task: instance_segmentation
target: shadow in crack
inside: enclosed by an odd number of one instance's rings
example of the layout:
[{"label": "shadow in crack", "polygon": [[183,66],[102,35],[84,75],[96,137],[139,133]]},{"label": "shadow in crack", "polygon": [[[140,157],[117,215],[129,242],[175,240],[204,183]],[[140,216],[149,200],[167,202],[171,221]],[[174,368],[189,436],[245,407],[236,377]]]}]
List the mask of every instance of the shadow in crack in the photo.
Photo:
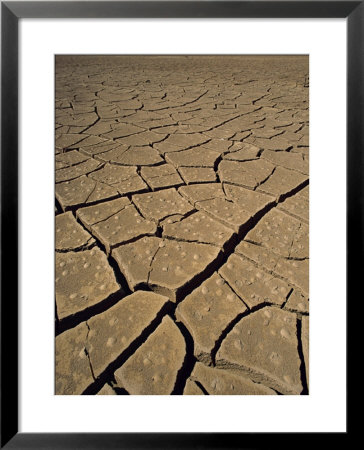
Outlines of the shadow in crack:
[{"label": "shadow in crack", "polygon": [[125,389],[118,387],[113,387],[113,388],[117,395],[130,395]]},{"label": "shadow in crack", "polygon": [[303,388],[301,395],[307,395],[309,394],[306,374],[306,370],[303,352],[302,343],[302,321],[301,319],[297,319],[297,328],[298,348],[298,352],[301,362],[300,367],[301,381]]},{"label": "shadow in crack", "polygon": [[187,380],[191,374],[193,369],[196,362],[196,359],[194,355],[194,344],[193,339],[191,335],[188,330],[182,322],[175,322],[175,323],[184,337],[186,344],[186,355],[182,366],[177,375],[176,382],[173,390],[171,395],[182,395],[186,384]]}]

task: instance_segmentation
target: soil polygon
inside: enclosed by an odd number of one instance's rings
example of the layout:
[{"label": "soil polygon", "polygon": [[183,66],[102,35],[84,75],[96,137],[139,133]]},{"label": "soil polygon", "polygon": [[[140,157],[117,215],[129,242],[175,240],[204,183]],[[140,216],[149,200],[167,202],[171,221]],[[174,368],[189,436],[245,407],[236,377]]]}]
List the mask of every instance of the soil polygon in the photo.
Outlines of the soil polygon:
[{"label": "soil polygon", "polygon": [[91,231],[96,238],[104,245],[107,253],[110,253],[111,249],[121,244],[145,235],[153,235],[156,230],[156,226],[154,222],[144,219],[133,205],[129,204],[119,211],[104,220],[97,223],[91,226]]},{"label": "soil polygon", "polygon": [[72,180],[86,174],[90,173],[94,171],[101,166],[101,163],[96,161],[93,159],[88,159],[75,165],[68,167],[56,170],[55,175],[56,173],[56,183]]},{"label": "soil polygon", "polygon": [[170,189],[162,190],[157,192],[133,195],[132,199],[135,204],[142,213],[144,217],[158,222],[159,221],[169,216],[177,214],[184,215],[192,211],[193,207],[174,189]]},{"label": "soil polygon", "polygon": [[210,183],[216,181],[216,174],[213,168],[195,167],[180,167],[179,172],[186,184],[201,183],[205,183],[203,182]]},{"label": "soil polygon", "polygon": [[169,162],[178,168],[181,167],[214,167],[215,163],[221,155],[219,153],[208,149],[204,149],[201,147],[191,149],[172,153],[166,153],[165,158]]},{"label": "soil polygon", "polygon": [[135,242],[121,246],[112,251],[112,255],[117,262],[129,285],[132,290],[136,289],[140,285],[148,285],[151,289],[164,295],[168,295],[174,301],[180,296],[182,291],[195,280],[201,274],[216,260],[220,253],[219,247],[201,243],[177,241],[152,237],[145,237]]},{"label": "soil polygon", "polygon": [[[212,368],[198,362],[197,362],[191,375],[190,382],[197,381],[207,391],[209,395],[276,395],[275,391],[259,383],[255,383],[247,377],[228,370]],[[201,394],[203,395],[203,391],[200,390]],[[198,395],[196,392],[194,395]]]},{"label": "soil polygon", "polygon": [[294,314],[274,307],[265,307],[242,319],[230,332],[222,344],[216,356],[217,365],[225,367],[229,365],[235,368],[240,368],[258,379],[265,380],[269,386],[287,394],[299,394],[302,390],[300,371],[300,359],[297,352],[298,340],[296,319]]},{"label": "soil polygon", "polygon": [[55,393],[59,395],[68,395],[81,394],[94,380],[85,348],[85,344],[87,339],[88,329],[84,321],[76,327],[66,331],[58,336],[55,343],[55,372],[56,376]]},{"label": "soil polygon", "polygon": [[56,198],[64,211],[87,204],[114,198],[119,195],[116,189],[101,183],[97,182],[86,176],[82,176],[71,181],[67,181],[56,185]]},{"label": "soil polygon", "polygon": [[269,249],[277,255],[287,258],[303,259],[308,257],[308,225],[278,210],[272,210],[266,214],[264,218],[257,224],[257,226],[246,235],[246,240]]},{"label": "soil polygon", "polygon": [[116,379],[120,379],[122,383],[129,393],[143,395],[166,395],[171,394],[176,382],[177,375],[182,366],[185,356],[186,349],[184,339],[178,328],[169,316],[165,316],[159,326],[122,367],[115,372]]},{"label": "soil polygon", "polygon": [[273,173],[274,165],[267,161],[262,160],[234,161],[223,160],[220,163],[218,168],[221,181],[253,189],[257,188],[261,184]]},{"label": "soil polygon", "polygon": [[122,146],[115,148],[104,153],[100,153],[96,156],[102,161],[103,161],[126,166],[147,165],[154,165],[163,161],[159,154],[156,150],[149,146],[141,147],[130,147],[123,145]]},{"label": "soil polygon", "polygon": [[117,190],[121,195],[132,194],[140,192],[144,192],[148,190],[148,188],[146,184],[137,172],[137,167],[106,164],[103,168],[90,174],[90,178],[100,182],[111,186]]},{"label": "soil polygon", "polygon": [[263,246],[250,243],[251,242],[243,241],[236,247],[235,252],[244,256],[264,269],[280,278],[287,280],[291,284],[297,287],[302,291],[307,294],[309,285],[309,263],[308,259],[299,260],[286,258],[279,255],[273,251]]},{"label": "soil polygon", "polygon": [[71,212],[66,212],[66,213],[57,215],[55,220],[56,232],[56,251],[62,252],[78,250],[93,246],[95,242],[95,240],[83,227],[79,225]]},{"label": "soil polygon", "polygon": [[307,175],[304,175],[298,172],[287,169],[283,167],[277,166],[274,171],[268,179],[256,188],[258,191],[274,196],[279,200],[284,196],[305,183],[308,179]]},{"label": "soil polygon", "polygon": [[255,265],[236,254],[232,254],[229,258],[226,264],[223,265],[219,271],[221,275],[229,284],[249,308],[252,308],[262,304],[274,304],[281,306],[284,304],[291,289],[287,283],[271,274],[259,269]]},{"label": "soil polygon", "polygon": [[121,289],[115,278],[113,270],[109,265],[105,254],[97,248],[80,252],[56,253],[56,293],[57,313],[60,320],[80,312],[104,300]]},{"label": "soil polygon", "polygon": [[179,186],[183,184],[183,182],[173,165],[168,164],[164,164],[159,166],[153,167],[142,167],[141,174],[153,191],[154,190],[159,188],[168,187],[175,187]]},{"label": "soil polygon", "polygon": [[57,162],[61,162],[65,164],[65,167],[67,167],[79,164],[89,159],[88,157],[75,150],[74,150],[63,153],[56,156],[55,161]]},{"label": "soil polygon", "polygon": [[216,273],[204,282],[200,287],[196,289],[179,304],[176,310],[176,319],[183,322],[190,332],[194,340],[194,348],[195,356],[199,359],[209,359],[212,351],[221,334],[234,318],[246,311],[246,306],[229,287],[222,277]]},{"label": "soil polygon", "polygon": [[124,298],[115,305],[106,311],[89,319],[87,323],[89,330],[86,347],[95,377],[97,377],[129,347],[131,343],[141,335],[154,321],[168,302],[169,298],[150,292],[144,292],[140,291],[132,294]]},{"label": "soil polygon", "polygon": [[173,238],[177,241],[185,241],[205,243],[223,247],[228,240],[232,237],[233,231],[222,224],[214,220],[207,215],[201,212],[196,212],[177,222],[170,224],[166,223],[163,228],[163,237]]}]

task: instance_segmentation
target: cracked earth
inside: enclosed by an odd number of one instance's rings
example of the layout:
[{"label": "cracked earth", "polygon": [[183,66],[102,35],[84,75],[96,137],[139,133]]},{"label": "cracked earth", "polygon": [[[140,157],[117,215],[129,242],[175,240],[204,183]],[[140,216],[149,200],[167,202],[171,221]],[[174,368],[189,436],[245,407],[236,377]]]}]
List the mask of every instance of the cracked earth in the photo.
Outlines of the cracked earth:
[{"label": "cracked earth", "polygon": [[130,394],[255,395],[308,394],[309,233],[309,170],[308,57],[302,56],[56,56],[55,133],[55,159],[56,369],[55,394],[126,395]]}]

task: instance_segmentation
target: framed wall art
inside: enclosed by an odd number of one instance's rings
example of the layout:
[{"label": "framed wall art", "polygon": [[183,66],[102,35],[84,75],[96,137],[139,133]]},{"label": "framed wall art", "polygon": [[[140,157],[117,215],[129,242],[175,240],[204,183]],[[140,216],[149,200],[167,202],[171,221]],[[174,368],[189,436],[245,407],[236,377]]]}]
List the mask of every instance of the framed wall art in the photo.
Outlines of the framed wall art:
[{"label": "framed wall art", "polygon": [[255,446],[276,438],[288,443],[330,433],[347,438],[347,302],[356,290],[361,271],[353,256],[362,246],[362,190],[363,2],[330,1],[246,2],[242,1],[26,2],[2,2],[1,177],[1,444],[5,448],[236,448]]}]

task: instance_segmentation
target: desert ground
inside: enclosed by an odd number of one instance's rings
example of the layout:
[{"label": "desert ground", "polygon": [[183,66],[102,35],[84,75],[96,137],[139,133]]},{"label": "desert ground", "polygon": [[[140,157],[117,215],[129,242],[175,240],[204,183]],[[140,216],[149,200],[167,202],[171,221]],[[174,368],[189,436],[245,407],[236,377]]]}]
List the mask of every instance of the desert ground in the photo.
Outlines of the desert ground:
[{"label": "desert ground", "polygon": [[309,253],[309,72],[307,56],[56,56],[55,89],[55,393],[62,395],[183,395],[308,395]]}]

